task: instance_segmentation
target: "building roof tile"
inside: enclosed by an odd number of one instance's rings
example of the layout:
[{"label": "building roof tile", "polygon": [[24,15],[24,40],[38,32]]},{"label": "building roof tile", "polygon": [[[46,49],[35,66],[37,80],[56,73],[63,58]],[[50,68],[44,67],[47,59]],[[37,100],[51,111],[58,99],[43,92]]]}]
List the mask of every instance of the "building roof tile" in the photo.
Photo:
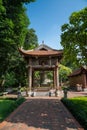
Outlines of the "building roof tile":
[{"label": "building roof tile", "polygon": [[83,68],[85,67],[81,67],[71,73],[69,76],[70,77],[76,76],[82,74],[82,73],[86,73],[87,75],[87,69]]},{"label": "building roof tile", "polygon": [[54,55],[55,56],[64,54],[63,53],[63,51],[56,51],[50,50],[49,51],[43,50],[40,51],[40,50],[35,51],[37,50],[28,51],[24,51],[26,50],[19,49],[20,52],[25,55],[32,56],[50,56]]}]

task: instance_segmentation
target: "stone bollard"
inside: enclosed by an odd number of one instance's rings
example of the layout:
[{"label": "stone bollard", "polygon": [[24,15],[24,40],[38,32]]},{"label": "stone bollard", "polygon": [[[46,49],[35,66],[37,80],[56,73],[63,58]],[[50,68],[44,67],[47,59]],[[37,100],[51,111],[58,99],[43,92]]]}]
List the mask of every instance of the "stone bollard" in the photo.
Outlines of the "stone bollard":
[{"label": "stone bollard", "polygon": [[51,92],[49,92],[49,97],[51,97]]},{"label": "stone bollard", "polygon": [[21,96],[21,91],[19,89],[18,93],[18,97],[19,99],[22,95]]},{"label": "stone bollard", "polygon": [[63,90],[64,94],[64,98],[67,98],[67,89],[65,89]]},{"label": "stone bollard", "polygon": [[34,92],[32,92],[31,95],[31,97],[34,97]]},{"label": "stone bollard", "polygon": [[21,94],[21,85],[19,85],[18,92],[18,97],[19,99],[22,95]]}]

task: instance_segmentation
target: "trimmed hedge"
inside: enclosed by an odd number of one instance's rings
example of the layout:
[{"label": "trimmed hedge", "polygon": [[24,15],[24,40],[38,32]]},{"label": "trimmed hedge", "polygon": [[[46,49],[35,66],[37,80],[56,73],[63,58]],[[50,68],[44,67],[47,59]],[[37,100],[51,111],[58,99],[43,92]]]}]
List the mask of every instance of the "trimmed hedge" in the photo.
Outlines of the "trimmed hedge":
[{"label": "trimmed hedge", "polygon": [[0,98],[0,121],[2,121],[12,112],[21,104],[25,101],[25,98],[23,97],[19,97],[21,98],[16,99],[18,98]]},{"label": "trimmed hedge", "polygon": [[87,130],[87,97],[78,97],[76,98],[67,99],[63,98],[61,100],[63,103],[69,110],[78,121],[85,129],[86,130]]},{"label": "trimmed hedge", "polygon": [[25,101],[25,98],[21,97],[17,99],[13,104],[13,106],[12,104],[9,110],[8,110],[10,114],[12,111],[13,111],[20,105]]}]

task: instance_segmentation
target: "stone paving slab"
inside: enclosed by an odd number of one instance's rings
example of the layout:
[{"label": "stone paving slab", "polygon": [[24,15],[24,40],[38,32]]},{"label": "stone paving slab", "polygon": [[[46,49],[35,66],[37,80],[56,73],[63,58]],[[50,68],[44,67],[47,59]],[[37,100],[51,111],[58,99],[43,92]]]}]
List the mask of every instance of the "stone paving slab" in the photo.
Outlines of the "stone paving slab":
[{"label": "stone paving slab", "polygon": [[9,116],[5,121],[0,124],[0,130],[84,130],[79,124],[68,111],[65,107],[61,102],[61,101],[56,98],[52,99],[52,98],[45,99],[47,98],[30,98],[25,102]]}]

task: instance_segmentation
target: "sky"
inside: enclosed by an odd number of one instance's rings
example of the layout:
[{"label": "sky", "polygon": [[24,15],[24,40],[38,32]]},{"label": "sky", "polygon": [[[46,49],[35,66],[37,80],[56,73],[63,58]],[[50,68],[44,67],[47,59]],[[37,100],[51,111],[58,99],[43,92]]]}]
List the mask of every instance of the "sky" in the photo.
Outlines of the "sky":
[{"label": "sky", "polygon": [[38,37],[38,41],[40,45],[41,44],[43,40],[45,42],[43,43],[55,49],[62,49],[62,47],[60,43],[61,42],[61,38],[60,36],[62,32],[61,31],[61,26],[64,24],[69,22],[69,16],[74,12],[79,11],[87,6],[87,0],[36,0],[36,2],[33,2],[29,4],[25,7],[27,7],[27,14],[29,18],[31,23],[29,27],[30,28],[34,28]]}]

